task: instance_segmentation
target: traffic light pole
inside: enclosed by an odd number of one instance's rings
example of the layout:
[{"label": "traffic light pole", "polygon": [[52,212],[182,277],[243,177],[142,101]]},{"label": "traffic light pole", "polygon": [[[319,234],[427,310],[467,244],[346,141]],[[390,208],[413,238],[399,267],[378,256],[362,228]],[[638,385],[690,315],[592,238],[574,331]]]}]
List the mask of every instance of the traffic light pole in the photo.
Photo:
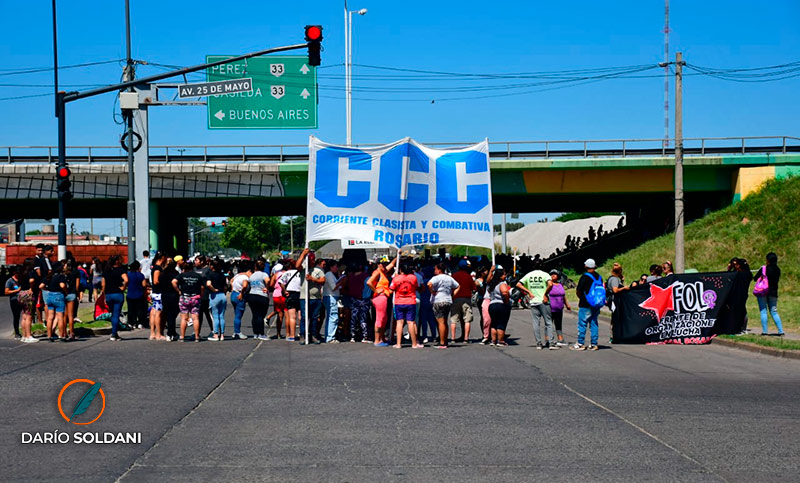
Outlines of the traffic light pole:
[{"label": "traffic light pole", "polygon": [[[66,103],[111,92],[119,91],[189,73],[250,58],[274,53],[308,48],[308,43],[297,44],[261,50],[215,62],[202,64],[141,78],[82,92],[71,92],[67,93],[58,91],[58,65],[57,56],[55,0],[53,0],[53,27],[56,98],[56,115],[58,119],[58,169],[66,166],[66,156],[65,113]],[[66,228],[66,200],[59,196],[58,203],[59,218],[58,229],[58,256],[60,260],[66,258],[67,233]],[[132,128],[132,115],[129,120],[127,141],[128,145],[128,156],[129,168],[132,164],[133,151],[132,146],[133,141]],[[128,200],[129,239],[131,237],[130,224],[134,217],[135,205]],[[129,264],[136,258],[131,255],[133,244],[130,239],[128,244]],[[133,176],[132,169],[129,169],[129,176]]]},{"label": "traffic light pole", "polygon": [[[58,92],[56,96],[58,127],[58,157],[57,170],[66,167],[65,144],[65,111],[64,92]],[[66,259],[67,255],[66,200],[60,192],[58,198],[58,244],[57,255],[59,260]]]}]

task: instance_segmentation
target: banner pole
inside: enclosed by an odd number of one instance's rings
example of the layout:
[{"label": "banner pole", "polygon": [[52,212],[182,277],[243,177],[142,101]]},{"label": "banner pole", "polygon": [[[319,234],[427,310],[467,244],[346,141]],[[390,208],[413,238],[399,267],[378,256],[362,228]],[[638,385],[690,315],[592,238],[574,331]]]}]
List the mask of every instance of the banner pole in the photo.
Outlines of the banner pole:
[{"label": "banner pole", "polygon": [[[305,337],[305,341],[306,347],[309,343],[310,338],[309,329],[309,319],[310,321],[309,312],[309,280],[304,281],[305,288],[304,311]],[[308,270],[309,266],[308,259],[308,252],[303,260],[305,276],[309,276]],[[305,248],[307,250],[309,246],[306,239]]]}]

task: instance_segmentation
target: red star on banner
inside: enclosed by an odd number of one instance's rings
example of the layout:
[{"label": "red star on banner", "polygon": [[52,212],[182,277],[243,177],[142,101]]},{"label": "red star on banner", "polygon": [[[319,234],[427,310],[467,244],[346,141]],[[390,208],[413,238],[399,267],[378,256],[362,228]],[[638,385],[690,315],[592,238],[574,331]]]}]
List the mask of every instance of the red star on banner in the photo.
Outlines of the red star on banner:
[{"label": "red star on banner", "polygon": [[669,310],[674,310],[673,285],[663,288],[653,284],[650,284],[650,297],[639,305],[642,308],[653,311],[657,317],[659,322]]}]

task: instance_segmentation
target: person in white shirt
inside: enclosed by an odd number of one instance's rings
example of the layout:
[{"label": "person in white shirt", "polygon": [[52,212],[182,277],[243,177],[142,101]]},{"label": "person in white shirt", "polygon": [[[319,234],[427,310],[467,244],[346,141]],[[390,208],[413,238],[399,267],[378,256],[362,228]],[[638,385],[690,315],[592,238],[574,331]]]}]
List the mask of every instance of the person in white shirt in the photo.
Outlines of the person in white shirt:
[{"label": "person in white shirt", "polygon": [[459,283],[453,278],[446,274],[446,266],[442,263],[435,265],[434,271],[435,275],[428,283],[428,287],[433,297],[433,313],[438,323],[439,331],[440,343],[436,348],[446,349],[448,329],[446,321],[448,317],[453,302],[452,293],[459,287]]},{"label": "person in white shirt", "polygon": [[323,287],[323,302],[325,306],[327,323],[324,331],[325,343],[337,343],[339,342],[335,337],[338,324],[338,303],[340,296],[341,280],[339,276],[339,264],[335,261],[331,261],[327,263],[328,270],[325,274],[325,283]]},{"label": "person in white shirt", "polygon": [[249,283],[249,278],[252,273],[252,268],[249,261],[244,260],[239,263],[239,272],[233,279],[231,283],[232,289],[230,296],[230,301],[234,309],[234,332],[233,339],[247,339],[247,336],[241,333],[241,322],[247,306],[247,294]]},{"label": "person in white shirt", "polygon": [[286,306],[288,315],[287,326],[287,335],[286,340],[292,342],[296,340],[296,333],[297,315],[300,309],[300,294],[302,283],[305,277],[305,271],[303,268],[303,261],[310,251],[307,247],[300,255],[296,262],[288,258],[283,267],[287,269],[279,279],[284,294],[286,294]]},{"label": "person in white shirt", "polygon": [[151,274],[152,261],[149,251],[145,250],[143,253],[143,258],[139,260],[141,268],[141,272],[144,276],[146,280],[150,280]]}]

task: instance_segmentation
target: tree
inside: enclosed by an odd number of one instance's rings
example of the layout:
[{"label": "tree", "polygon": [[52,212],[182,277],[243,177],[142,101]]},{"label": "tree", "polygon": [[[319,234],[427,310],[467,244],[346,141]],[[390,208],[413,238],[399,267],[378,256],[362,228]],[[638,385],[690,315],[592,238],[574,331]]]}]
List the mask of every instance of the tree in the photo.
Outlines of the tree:
[{"label": "tree", "polygon": [[239,249],[251,255],[259,255],[273,248],[280,246],[281,221],[279,217],[272,216],[268,217],[262,216],[254,217],[232,217],[227,219],[227,224],[221,238],[221,243],[223,247]]}]

